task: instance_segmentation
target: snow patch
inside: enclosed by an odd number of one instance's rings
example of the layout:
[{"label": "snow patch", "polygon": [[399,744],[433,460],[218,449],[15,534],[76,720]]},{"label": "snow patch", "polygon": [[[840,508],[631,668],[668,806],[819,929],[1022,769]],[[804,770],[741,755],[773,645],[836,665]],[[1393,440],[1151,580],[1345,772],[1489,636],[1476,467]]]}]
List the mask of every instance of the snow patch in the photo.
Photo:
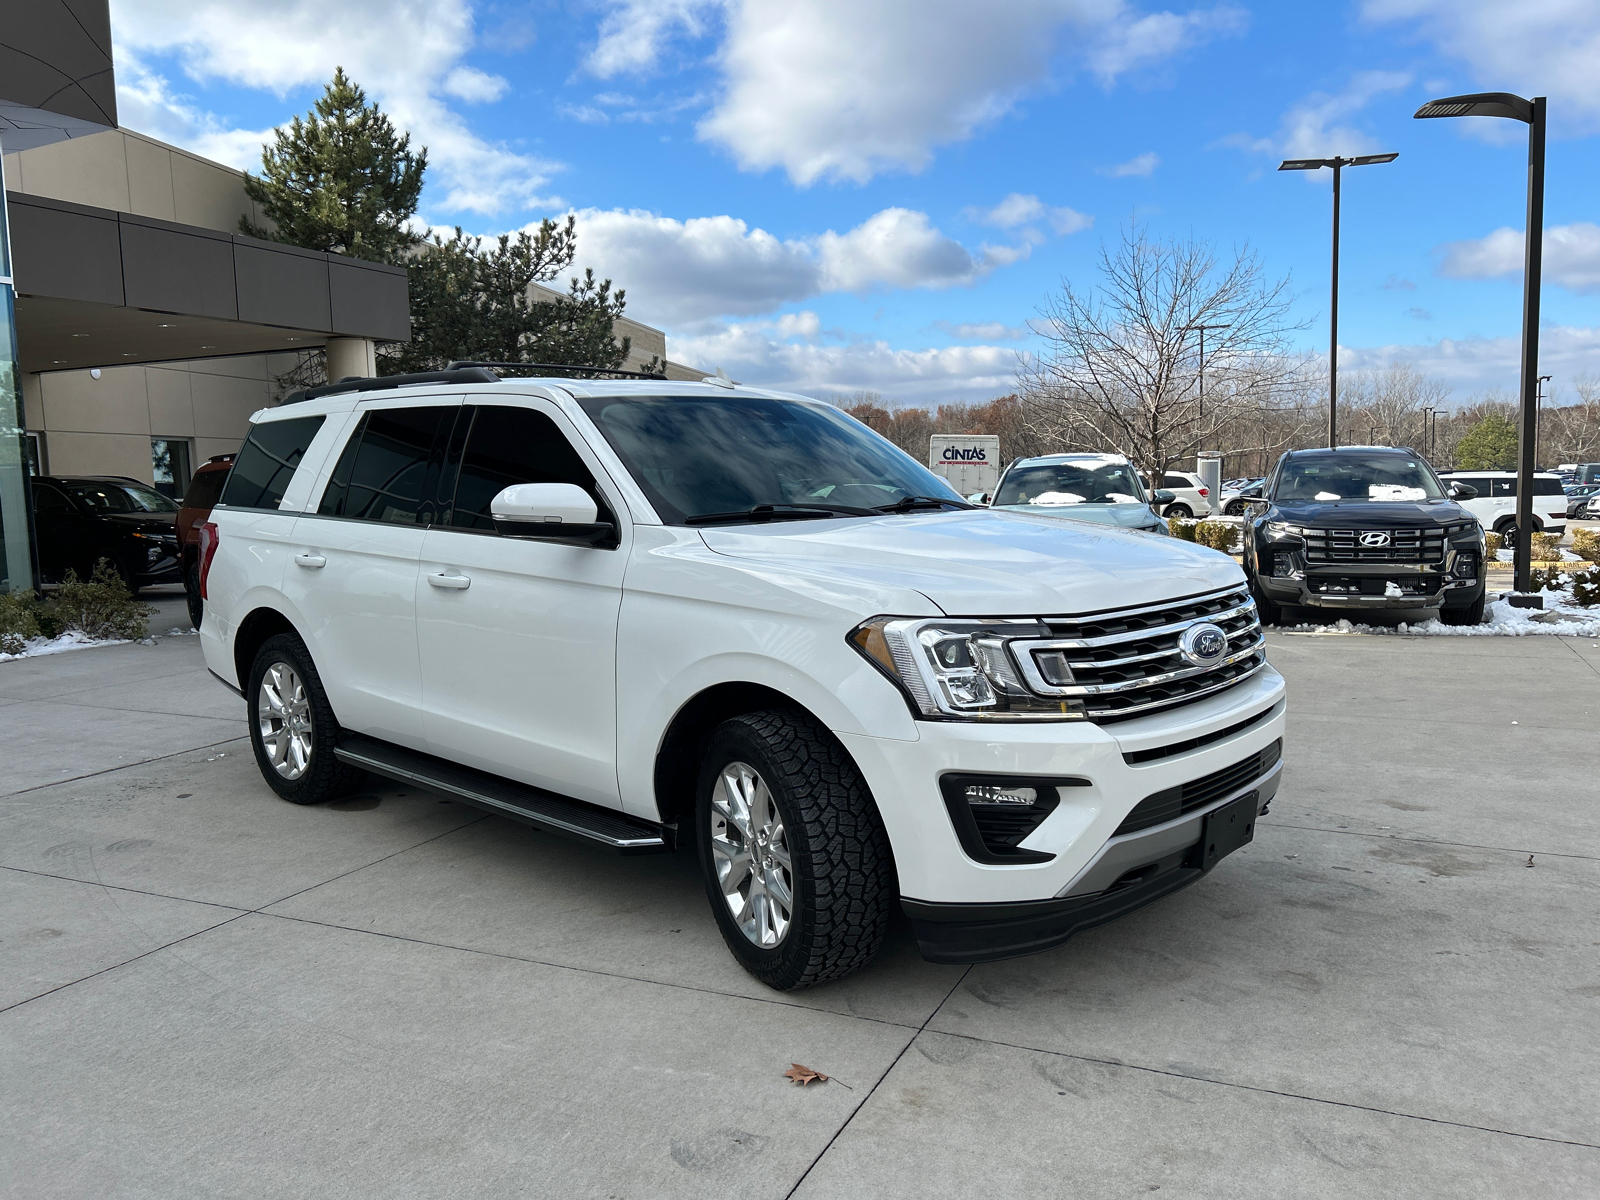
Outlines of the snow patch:
[{"label": "snow patch", "polygon": [[14,654],[0,653],[0,662],[47,655],[103,646],[127,644],[129,639],[109,639],[101,640],[91,639],[81,632],[74,630],[62,634],[52,639],[40,637],[29,639],[20,653]]},{"label": "snow patch", "polygon": [[1343,617],[1331,626],[1304,624],[1278,627],[1279,632],[1303,635],[1392,635],[1437,637],[1530,636],[1534,635],[1600,637],[1600,610],[1569,607],[1566,593],[1543,591],[1546,609],[1515,608],[1504,600],[1493,601],[1485,607],[1485,623],[1477,626],[1448,626],[1436,618],[1417,624],[1400,623],[1395,627],[1360,624]]},{"label": "snow patch", "polygon": [[1037,505],[1067,505],[1085,503],[1085,498],[1079,494],[1064,492],[1051,491],[1040,494],[1030,502]]},{"label": "snow patch", "polygon": [[1371,484],[1368,490],[1370,500],[1380,502],[1408,502],[1428,499],[1426,489],[1397,485]]}]

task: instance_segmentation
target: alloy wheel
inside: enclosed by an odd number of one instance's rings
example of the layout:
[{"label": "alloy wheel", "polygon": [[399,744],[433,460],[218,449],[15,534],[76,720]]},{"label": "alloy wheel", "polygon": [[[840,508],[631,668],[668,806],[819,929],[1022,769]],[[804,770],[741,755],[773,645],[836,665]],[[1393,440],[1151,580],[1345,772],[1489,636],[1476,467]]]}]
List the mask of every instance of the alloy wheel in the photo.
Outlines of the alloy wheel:
[{"label": "alloy wheel", "polygon": [[310,702],[305,686],[295,670],[286,662],[278,661],[269,666],[262,678],[258,694],[257,711],[259,732],[268,757],[278,775],[287,780],[298,780],[309,768],[313,746],[313,719]]},{"label": "alloy wheel", "polygon": [[735,924],[753,945],[769,950],[782,942],[790,926],[793,903],[793,869],[783,819],[766,784],[754,769],[744,762],[731,762],[723,768],[712,791],[710,842],[719,888]]}]

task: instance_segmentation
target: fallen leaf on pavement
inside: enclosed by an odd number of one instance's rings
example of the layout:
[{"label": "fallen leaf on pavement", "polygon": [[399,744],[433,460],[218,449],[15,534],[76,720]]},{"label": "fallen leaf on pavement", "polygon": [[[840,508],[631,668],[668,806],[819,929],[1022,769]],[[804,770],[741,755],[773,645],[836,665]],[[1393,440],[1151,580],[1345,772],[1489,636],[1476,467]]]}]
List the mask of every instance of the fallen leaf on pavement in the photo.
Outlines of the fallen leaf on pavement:
[{"label": "fallen leaf on pavement", "polygon": [[784,1072],[785,1077],[802,1086],[815,1082],[824,1082],[828,1081],[828,1076],[797,1063],[792,1063],[790,1069]]}]

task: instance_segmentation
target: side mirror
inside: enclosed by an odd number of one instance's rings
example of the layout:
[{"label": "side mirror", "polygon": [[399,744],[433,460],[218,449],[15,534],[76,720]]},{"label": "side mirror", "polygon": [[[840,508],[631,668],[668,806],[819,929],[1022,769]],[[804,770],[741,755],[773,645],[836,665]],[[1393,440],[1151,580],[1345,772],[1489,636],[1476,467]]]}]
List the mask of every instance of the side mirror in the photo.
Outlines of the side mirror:
[{"label": "side mirror", "polygon": [[1262,499],[1263,485],[1257,484],[1240,491],[1240,499]]},{"label": "side mirror", "polygon": [[1151,493],[1150,502],[1153,506],[1161,507],[1173,503],[1176,499],[1176,493],[1167,489],[1156,489]]},{"label": "side mirror", "polygon": [[968,502],[977,505],[989,505],[991,501],[990,493],[982,492],[969,495],[966,498]]},{"label": "side mirror", "polygon": [[1448,494],[1452,500],[1469,500],[1477,497],[1478,493],[1477,489],[1469,485],[1459,482],[1454,482],[1449,485]]},{"label": "side mirror", "polygon": [[599,521],[596,503],[582,487],[566,483],[528,483],[508,487],[495,496],[490,507],[496,531],[502,536],[559,543],[595,546],[614,542],[615,528],[611,523]]}]

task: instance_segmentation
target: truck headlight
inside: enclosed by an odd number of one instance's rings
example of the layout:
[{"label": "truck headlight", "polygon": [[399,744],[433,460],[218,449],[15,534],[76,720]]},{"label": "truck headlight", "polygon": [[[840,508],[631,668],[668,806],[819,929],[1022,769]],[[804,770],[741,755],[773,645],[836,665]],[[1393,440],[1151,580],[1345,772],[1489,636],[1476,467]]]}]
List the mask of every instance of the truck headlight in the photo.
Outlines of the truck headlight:
[{"label": "truck headlight", "polygon": [[1082,701],[1037,695],[1024,684],[1008,644],[1015,640],[1036,640],[1050,636],[1047,628],[1034,621],[985,622],[941,619],[878,617],[857,626],[848,637],[850,644],[901,689],[920,716],[936,719],[991,720],[1080,720],[1086,717]]},{"label": "truck headlight", "polygon": [[1277,521],[1266,522],[1264,529],[1269,538],[1279,539],[1290,538],[1303,538],[1308,531],[1306,527],[1285,522]]}]

